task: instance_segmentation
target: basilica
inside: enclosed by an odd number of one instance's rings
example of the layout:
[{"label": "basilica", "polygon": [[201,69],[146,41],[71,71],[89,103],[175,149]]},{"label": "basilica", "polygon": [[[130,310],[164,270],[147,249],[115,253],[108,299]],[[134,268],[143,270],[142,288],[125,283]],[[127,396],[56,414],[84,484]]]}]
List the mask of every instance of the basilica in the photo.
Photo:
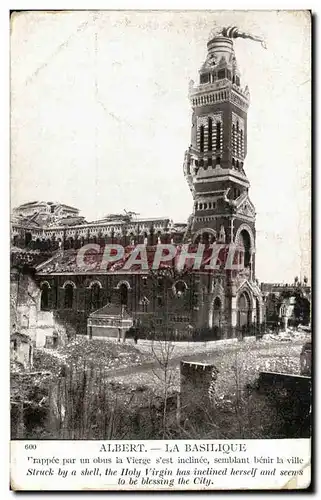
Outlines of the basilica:
[{"label": "basilica", "polygon": [[[247,134],[247,113],[250,101],[249,88],[243,84],[234,49],[233,39],[227,32],[212,36],[207,44],[207,52],[196,82],[190,82],[189,97],[192,113],[190,138],[183,162],[183,172],[191,193],[192,213],[186,223],[175,223],[169,218],[139,219],[135,213],[111,214],[100,220],[89,222],[80,216],[77,208],[54,202],[29,202],[14,209],[11,224],[12,250],[11,254],[12,281],[16,282],[21,269],[29,269],[39,293],[35,295],[36,309],[50,314],[76,329],[76,333],[93,336],[116,336],[121,331],[139,324],[141,335],[173,335],[177,339],[212,339],[233,338],[243,333],[257,331],[264,320],[264,309],[261,291],[255,276],[256,237],[255,232],[255,209],[249,195],[250,184],[246,174]],[[192,272],[168,266],[155,270],[139,270],[79,268],[76,253],[85,245],[119,244],[127,248],[143,243],[150,253],[158,243],[170,243],[179,247],[184,244],[195,245],[202,242],[205,246],[218,244],[233,245],[238,249],[237,257],[243,264],[239,270],[222,267],[212,273],[199,269]]]}]

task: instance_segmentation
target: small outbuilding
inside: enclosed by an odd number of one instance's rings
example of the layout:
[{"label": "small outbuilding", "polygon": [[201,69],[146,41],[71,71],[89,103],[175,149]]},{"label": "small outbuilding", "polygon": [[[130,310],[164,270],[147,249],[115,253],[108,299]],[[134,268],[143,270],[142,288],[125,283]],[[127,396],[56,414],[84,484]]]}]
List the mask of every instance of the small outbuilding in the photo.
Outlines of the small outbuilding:
[{"label": "small outbuilding", "polygon": [[113,304],[109,304],[90,314],[87,321],[87,333],[90,338],[97,337],[112,337],[120,339],[125,340],[126,331],[133,326],[133,319],[127,312],[124,307],[121,307]]}]

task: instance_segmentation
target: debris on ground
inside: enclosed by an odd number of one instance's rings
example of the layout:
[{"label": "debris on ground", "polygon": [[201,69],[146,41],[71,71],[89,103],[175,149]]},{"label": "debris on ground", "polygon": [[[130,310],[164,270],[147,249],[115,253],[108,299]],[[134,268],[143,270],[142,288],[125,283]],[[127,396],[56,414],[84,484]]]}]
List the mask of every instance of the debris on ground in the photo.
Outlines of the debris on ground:
[{"label": "debris on ground", "polygon": [[54,372],[58,370],[64,365],[70,366],[93,365],[98,369],[103,370],[113,370],[119,368],[125,368],[131,366],[136,366],[141,364],[148,358],[145,354],[141,352],[133,346],[122,343],[117,343],[102,339],[90,339],[87,337],[78,336],[63,347],[62,345],[57,349],[53,349],[39,348],[35,350],[34,365],[39,368],[46,367]]}]

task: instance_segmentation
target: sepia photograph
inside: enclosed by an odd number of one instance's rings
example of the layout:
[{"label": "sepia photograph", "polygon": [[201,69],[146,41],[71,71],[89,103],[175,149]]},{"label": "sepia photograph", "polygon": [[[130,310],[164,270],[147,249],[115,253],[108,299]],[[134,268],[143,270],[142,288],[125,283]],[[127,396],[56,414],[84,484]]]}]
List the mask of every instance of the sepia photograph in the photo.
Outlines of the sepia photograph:
[{"label": "sepia photograph", "polygon": [[10,393],[11,441],[88,440],[98,441],[163,440],[271,440],[311,439],[312,312],[311,264],[311,11],[119,10],[29,11],[11,12],[10,25]]}]

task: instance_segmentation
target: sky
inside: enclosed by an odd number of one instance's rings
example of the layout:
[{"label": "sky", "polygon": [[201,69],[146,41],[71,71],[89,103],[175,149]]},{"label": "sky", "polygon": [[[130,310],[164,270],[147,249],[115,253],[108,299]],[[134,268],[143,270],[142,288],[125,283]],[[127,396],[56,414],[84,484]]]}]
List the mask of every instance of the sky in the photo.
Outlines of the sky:
[{"label": "sky", "polygon": [[107,214],[132,210],[144,217],[170,217],[176,222],[185,222],[193,209],[192,197],[183,174],[184,153],[190,143],[191,121],[191,107],[188,98],[188,87],[190,80],[198,81],[198,71],[206,56],[206,44],[211,30],[218,26],[236,25],[239,29],[266,38],[267,50],[255,41],[236,39],[234,45],[243,85],[249,85],[251,102],[248,114],[248,152],[244,167],[251,184],[250,197],[256,208],[256,274],[259,281],[292,283],[295,275],[310,277],[311,103],[310,18],[306,12],[276,11],[200,11],[178,12],[74,11],[57,13],[31,12],[15,14],[11,24],[11,206],[38,200],[59,201],[78,207],[87,220],[95,220]]}]

